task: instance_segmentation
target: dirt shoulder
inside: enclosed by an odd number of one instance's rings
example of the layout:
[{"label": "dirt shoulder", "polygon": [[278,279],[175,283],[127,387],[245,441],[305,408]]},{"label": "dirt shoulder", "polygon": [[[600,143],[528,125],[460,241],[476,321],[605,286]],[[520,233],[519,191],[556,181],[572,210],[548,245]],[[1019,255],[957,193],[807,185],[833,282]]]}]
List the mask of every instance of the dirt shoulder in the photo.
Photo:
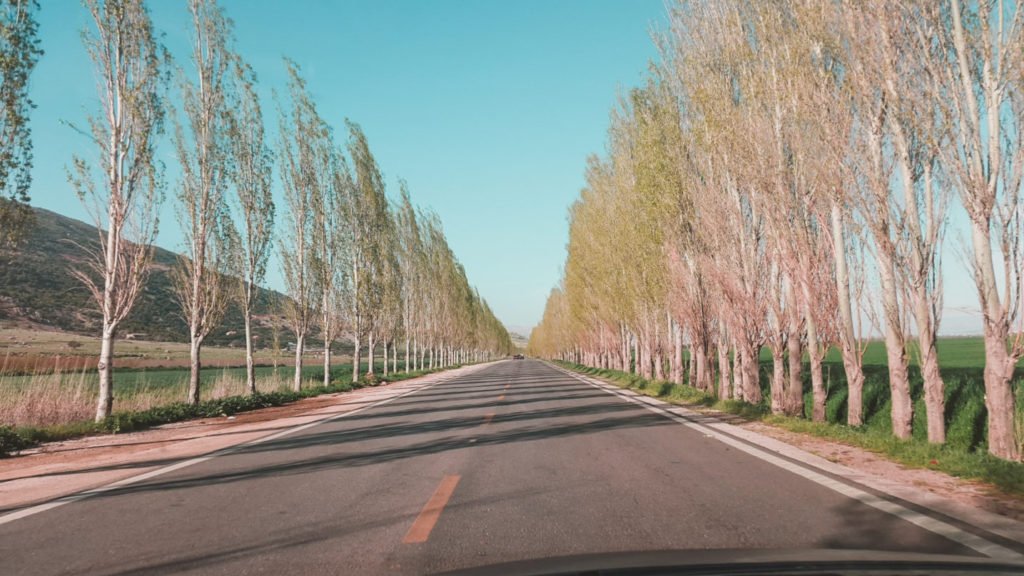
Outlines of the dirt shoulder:
[{"label": "dirt shoulder", "polygon": [[203,455],[254,440],[293,427],[352,411],[478,367],[478,365],[428,375],[387,385],[305,399],[286,405],[237,414],[231,417],[209,418],[170,424],[132,433],[95,436],[45,444],[14,457],[0,460],[0,514],[101,486],[151,471],[178,461]]},{"label": "dirt shoulder", "polygon": [[[730,418],[731,423],[740,427],[775,439],[816,455],[829,461],[890,482],[905,485],[960,504],[1010,518],[1019,521],[1024,521],[1024,499],[1008,494],[989,484],[979,481],[960,478],[935,470],[906,467],[875,452],[806,434],[793,432],[761,422],[753,421],[737,422]],[[725,418],[729,416],[716,411]]]}]

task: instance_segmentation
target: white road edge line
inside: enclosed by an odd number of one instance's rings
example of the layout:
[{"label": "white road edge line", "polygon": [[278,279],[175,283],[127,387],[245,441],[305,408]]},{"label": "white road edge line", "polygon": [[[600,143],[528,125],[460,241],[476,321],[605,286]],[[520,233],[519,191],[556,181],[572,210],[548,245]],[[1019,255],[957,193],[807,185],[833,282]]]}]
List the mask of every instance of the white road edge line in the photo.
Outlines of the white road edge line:
[{"label": "white road edge line", "polygon": [[992,558],[1008,560],[1024,560],[1024,555],[943,521],[939,520],[816,472],[807,467],[786,460],[695,421],[672,410],[680,408],[637,393],[633,395],[625,394],[620,388],[582,376],[557,367],[555,368],[580,381],[696,430],[751,455],[834,491],[923,528]]},{"label": "white road edge line", "polygon": [[102,486],[62,497],[0,516],[0,526],[8,523],[129,485],[137,483],[222,456],[227,455],[243,448],[267,442],[380,406],[422,390],[464,375],[464,373],[446,375],[435,380],[421,384],[409,390],[350,411],[333,415],[246,442],[218,450],[205,455],[185,460]]}]

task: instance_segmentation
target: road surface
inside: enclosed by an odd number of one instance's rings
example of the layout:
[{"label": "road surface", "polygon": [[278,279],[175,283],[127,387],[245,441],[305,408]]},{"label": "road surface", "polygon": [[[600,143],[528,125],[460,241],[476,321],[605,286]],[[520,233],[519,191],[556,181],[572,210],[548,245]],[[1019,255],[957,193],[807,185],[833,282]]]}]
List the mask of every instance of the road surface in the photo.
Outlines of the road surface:
[{"label": "road surface", "polygon": [[978,555],[978,550],[853,498],[706,433],[611,394],[536,360],[499,362],[465,376],[437,384],[356,413],[0,525],[0,572],[7,574],[132,574],[155,573],[245,574],[421,574],[526,559],[600,552],[691,549],[810,548],[872,549]]}]

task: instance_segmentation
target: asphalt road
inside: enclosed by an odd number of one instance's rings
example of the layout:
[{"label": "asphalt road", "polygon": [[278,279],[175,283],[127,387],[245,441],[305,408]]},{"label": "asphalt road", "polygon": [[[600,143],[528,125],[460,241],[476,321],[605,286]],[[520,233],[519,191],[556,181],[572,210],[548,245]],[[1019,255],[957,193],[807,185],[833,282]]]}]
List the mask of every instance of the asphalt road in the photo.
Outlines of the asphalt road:
[{"label": "asphalt road", "polygon": [[564,374],[538,361],[500,362],[471,374],[426,388],[383,405],[111,491],[0,525],[0,574],[122,574],[163,573],[242,574],[420,574],[526,559],[598,552],[693,549],[822,548],[889,550],[978,555],[976,551],[846,496],[704,434]]}]

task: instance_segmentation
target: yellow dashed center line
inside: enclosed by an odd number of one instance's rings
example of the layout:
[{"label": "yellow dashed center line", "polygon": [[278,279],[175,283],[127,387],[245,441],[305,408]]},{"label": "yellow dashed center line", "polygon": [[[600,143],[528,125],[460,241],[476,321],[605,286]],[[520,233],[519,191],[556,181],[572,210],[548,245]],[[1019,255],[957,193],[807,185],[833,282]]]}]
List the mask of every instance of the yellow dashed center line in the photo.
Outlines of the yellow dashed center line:
[{"label": "yellow dashed center line", "polygon": [[418,516],[403,539],[403,543],[421,543],[427,541],[431,532],[460,479],[460,475],[445,475],[439,485]]}]

